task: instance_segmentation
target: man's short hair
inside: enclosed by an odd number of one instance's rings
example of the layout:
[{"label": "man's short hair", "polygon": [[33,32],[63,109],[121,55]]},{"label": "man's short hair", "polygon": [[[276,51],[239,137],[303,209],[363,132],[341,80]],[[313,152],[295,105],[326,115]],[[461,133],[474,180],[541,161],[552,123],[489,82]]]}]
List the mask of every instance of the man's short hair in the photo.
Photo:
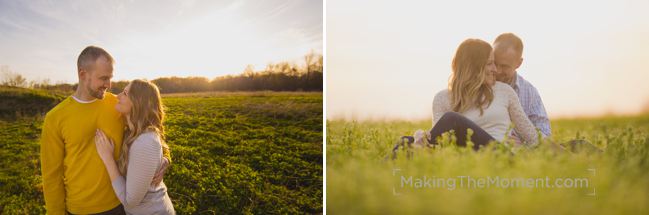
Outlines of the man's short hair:
[{"label": "man's short hair", "polygon": [[108,52],[101,48],[96,46],[88,46],[79,55],[77,63],[78,71],[81,71],[81,69],[85,69],[88,70],[92,67],[89,66],[93,66],[97,59],[103,56],[107,59],[109,63],[113,64],[114,63],[114,59],[112,57]]},{"label": "man's short hair", "polygon": [[499,44],[499,46],[501,46],[505,48],[511,48],[515,50],[520,55],[522,55],[523,49],[523,45],[522,41],[519,37],[512,33],[502,33],[504,34],[500,34],[496,39],[495,38],[494,45]]}]

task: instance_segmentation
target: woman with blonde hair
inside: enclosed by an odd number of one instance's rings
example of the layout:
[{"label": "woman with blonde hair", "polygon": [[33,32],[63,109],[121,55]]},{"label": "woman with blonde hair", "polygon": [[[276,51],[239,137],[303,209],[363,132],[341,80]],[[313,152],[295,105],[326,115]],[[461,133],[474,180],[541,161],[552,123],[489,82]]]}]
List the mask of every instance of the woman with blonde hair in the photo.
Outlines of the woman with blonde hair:
[{"label": "woman with blonde hair", "polygon": [[117,162],[113,158],[113,142],[99,129],[95,140],[98,153],[103,161],[112,181],[112,185],[116,195],[123,205],[127,214],[175,214],[171,201],[168,195],[166,185],[162,182],[153,186],[152,181],[157,170],[162,168],[163,156],[163,151],[168,151],[168,147],[164,140],[164,128],[163,124],[164,112],[159,90],[153,83],[142,80],[134,80],[126,86],[122,93],[118,94],[118,102],[115,107],[125,118],[127,126],[122,149]]},{"label": "woman with blonde hair", "polygon": [[503,141],[508,134],[510,123],[514,124],[515,131],[522,136],[525,144],[534,145],[538,142],[536,129],[527,117],[522,108],[516,93],[509,85],[495,80],[496,67],[494,63],[494,54],[491,45],[483,40],[475,39],[468,39],[460,44],[452,62],[452,72],[449,82],[448,88],[437,93],[433,102],[433,127],[428,134],[422,135],[423,131],[418,131],[414,137],[407,137],[409,141],[421,145],[425,137],[429,145],[437,145],[437,138],[446,132],[454,130],[456,138],[456,144],[460,146],[466,146],[467,129],[474,130],[471,138],[475,151],[493,141]]}]

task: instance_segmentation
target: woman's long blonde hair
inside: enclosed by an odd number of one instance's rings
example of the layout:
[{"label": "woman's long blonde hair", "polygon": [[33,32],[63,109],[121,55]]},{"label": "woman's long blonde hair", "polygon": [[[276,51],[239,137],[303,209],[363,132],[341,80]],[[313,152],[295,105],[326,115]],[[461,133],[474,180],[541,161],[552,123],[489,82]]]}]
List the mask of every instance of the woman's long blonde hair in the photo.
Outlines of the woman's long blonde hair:
[{"label": "woman's long blonde hair", "polygon": [[157,133],[160,139],[163,150],[168,150],[168,146],[164,140],[164,129],[163,122],[165,115],[159,90],[156,85],[148,81],[136,79],[130,83],[130,88],[127,95],[132,103],[132,109],[128,115],[127,126],[124,139],[119,158],[117,162],[120,173],[124,176],[127,172],[129,151],[132,144],[138,136],[146,132],[152,131]]},{"label": "woman's long blonde hair", "polygon": [[481,116],[483,113],[483,108],[490,105],[494,97],[492,89],[486,82],[487,72],[485,67],[492,51],[491,44],[479,39],[468,39],[461,43],[457,50],[452,62],[452,74],[449,81],[449,89],[451,96],[451,106],[454,112],[462,112],[475,107],[479,108]]}]

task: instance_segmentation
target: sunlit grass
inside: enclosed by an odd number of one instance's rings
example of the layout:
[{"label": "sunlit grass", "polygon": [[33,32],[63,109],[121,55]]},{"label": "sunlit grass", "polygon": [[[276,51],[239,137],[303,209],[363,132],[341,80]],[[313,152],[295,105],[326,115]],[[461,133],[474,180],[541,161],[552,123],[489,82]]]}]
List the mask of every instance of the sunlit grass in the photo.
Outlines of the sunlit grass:
[{"label": "sunlit grass", "polygon": [[[187,94],[162,98],[167,112],[165,123],[166,140],[171,149],[172,163],[164,178],[168,193],[178,214],[311,214],[322,212],[323,185],[322,156],[322,93],[284,93],[263,92],[259,93],[213,93]],[[39,142],[43,117],[35,116],[10,120],[0,119],[0,214],[45,214],[39,152],[40,146]]]},{"label": "sunlit grass", "polygon": [[[385,159],[401,135],[411,135],[416,129],[429,129],[430,121],[407,122],[401,121],[367,122],[327,121],[327,212],[334,214],[392,214],[396,213],[489,214],[513,213],[518,214],[592,213],[603,214],[646,214],[649,210],[649,174],[646,170],[649,165],[649,116],[611,117],[593,119],[569,119],[552,121],[553,140],[561,143],[575,139],[586,139],[602,150],[602,153],[587,151],[574,153],[558,151],[545,144],[534,150],[520,149],[514,155],[510,149],[501,145],[493,145],[478,152],[463,148],[452,147],[449,140],[439,148],[414,150],[413,159],[407,159],[404,152],[400,152],[396,160]],[[571,188],[543,187],[496,187],[460,186],[460,178],[465,176],[476,178],[498,177],[503,179],[524,178],[549,178],[551,184],[556,179],[572,180],[586,178],[589,186]],[[456,185],[454,190],[447,186],[436,186],[417,188],[410,186],[401,186],[402,177],[422,178],[455,179]]]}]

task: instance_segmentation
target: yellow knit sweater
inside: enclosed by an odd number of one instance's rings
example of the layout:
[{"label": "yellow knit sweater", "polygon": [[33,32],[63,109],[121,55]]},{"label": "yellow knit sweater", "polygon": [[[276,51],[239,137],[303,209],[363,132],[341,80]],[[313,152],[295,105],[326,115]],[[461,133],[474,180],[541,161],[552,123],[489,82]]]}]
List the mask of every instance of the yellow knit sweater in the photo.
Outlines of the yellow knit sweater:
[{"label": "yellow knit sweater", "polygon": [[75,214],[82,214],[97,213],[109,210],[121,204],[113,190],[109,176],[102,161],[97,153],[94,140],[96,128],[100,129],[106,133],[108,137],[114,141],[114,158],[117,159],[122,145],[122,141],[125,124],[119,113],[114,109],[117,102],[116,96],[110,93],[106,93],[104,99],[98,100],[88,103],[81,103],[70,96],[47,113],[43,126],[40,143],[41,147],[40,155],[44,197],[48,214],[65,214],[66,210]]}]

